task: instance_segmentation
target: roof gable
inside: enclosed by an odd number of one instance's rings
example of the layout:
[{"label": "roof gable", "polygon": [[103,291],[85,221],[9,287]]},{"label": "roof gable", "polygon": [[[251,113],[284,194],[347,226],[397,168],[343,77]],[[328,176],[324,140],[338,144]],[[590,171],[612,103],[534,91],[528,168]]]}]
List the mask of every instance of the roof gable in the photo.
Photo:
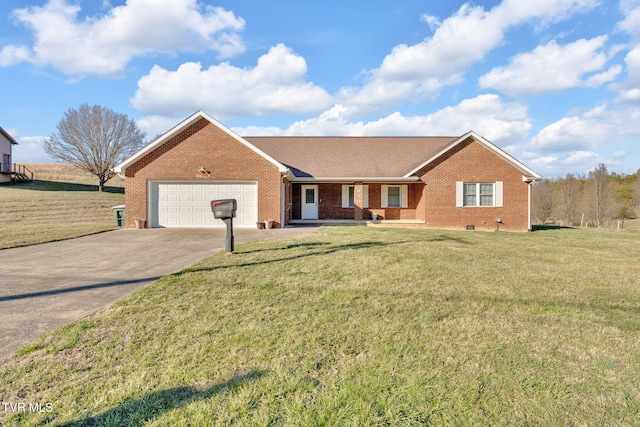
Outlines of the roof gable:
[{"label": "roof gable", "polygon": [[7,132],[1,127],[0,128],[0,134],[3,135],[13,146],[13,144],[18,145],[18,142]]},{"label": "roof gable", "polygon": [[420,170],[461,143],[470,138],[484,146],[519,170],[528,178],[535,180],[542,179],[542,177],[534,171],[483,137],[472,131],[470,131],[458,138],[449,145],[404,175],[406,177],[412,176]]},{"label": "roof gable", "polygon": [[198,111],[189,117],[131,156],[116,166],[113,170],[118,173],[124,173],[127,167],[133,164],[165,143],[197,121],[201,119],[205,119],[229,135],[237,141],[253,151],[278,168],[280,172],[286,172],[287,168],[279,162],[252,144],[229,129],[213,118],[202,111]]}]

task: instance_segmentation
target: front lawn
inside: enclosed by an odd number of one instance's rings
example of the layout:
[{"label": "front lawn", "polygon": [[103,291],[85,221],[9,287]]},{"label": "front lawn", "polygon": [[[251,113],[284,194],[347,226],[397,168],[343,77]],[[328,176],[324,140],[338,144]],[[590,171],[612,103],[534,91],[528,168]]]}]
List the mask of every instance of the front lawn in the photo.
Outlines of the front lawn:
[{"label": "front lawn", "polygon": [[503,233],[338,227],[327,227],[301,237],[236,245],[236,255],[218,254],[143,289],[107,309],[46,336],[0,364],[0,402],[39,406],[42,412],[0,410],[0,425],[290,425],[294,426],[447,425],[637,425],[640,412],[640,233],[587,230],[553,230],[530,233]]},{"label": "front lawn", "polygon": [[91,185],[51,181],[35,180],[29,183],[9,184],[0,185],[0,249],[22,246],[72,238],[117,228],[111,207],[124,204],[123,188],[107,187],[105,192],[99,193],[96,185]]}]

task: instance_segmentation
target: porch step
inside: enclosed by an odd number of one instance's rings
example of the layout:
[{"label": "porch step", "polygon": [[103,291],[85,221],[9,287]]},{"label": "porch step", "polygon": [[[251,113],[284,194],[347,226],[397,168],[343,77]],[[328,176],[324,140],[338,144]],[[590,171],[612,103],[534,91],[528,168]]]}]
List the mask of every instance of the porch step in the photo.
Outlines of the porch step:
[{"label": "porch step", "polygon": [[11,175],[11,181],[15,183],[20,182],[29,182],[33,181],[31,177],[23,173],[16,172],[12,172]]}]

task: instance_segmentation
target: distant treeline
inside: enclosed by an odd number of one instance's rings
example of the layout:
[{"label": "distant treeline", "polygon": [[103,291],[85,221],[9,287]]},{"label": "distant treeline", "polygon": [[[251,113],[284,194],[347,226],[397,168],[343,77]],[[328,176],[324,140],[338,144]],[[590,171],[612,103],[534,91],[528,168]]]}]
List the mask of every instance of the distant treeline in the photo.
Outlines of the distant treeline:
[{"label": "distant treeline", "polygon": [[635,174],[625,175],[609,172],[605,164],[601,164],[587,175],[568,174],[565,178],[545,179],[535,184],[532,189],[532,220],[538,224],[555,224],[565,226],[607,227],[613,225],[624,225],[625,220],[640,217],[640,168]]}]

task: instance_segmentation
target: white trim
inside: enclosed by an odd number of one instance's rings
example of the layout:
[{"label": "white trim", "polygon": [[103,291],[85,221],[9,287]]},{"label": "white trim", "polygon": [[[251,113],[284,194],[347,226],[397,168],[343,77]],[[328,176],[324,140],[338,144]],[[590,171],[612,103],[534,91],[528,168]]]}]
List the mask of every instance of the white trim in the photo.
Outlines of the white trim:
[{"label": "white trim", "polygon": [[527,217],[528,223],[528,230],[531,231],[532,231],[531,217],[531,188],[532,186],[530,182],[528,185],[528,219]]},{"label": "white trim", "polygon": [[285,227],[285,211],[286,213],[285,204],[285,194],[286,188],[285,184],[284,184],[281,179],[280,188],[280,227],[283,228]]},{"label": "white trim", "polygon": [[[318,185],[301,185],[301,219],[312,220],[317,220],[319,215],[319,189]],[[315,205],[313,217],[305,218],[304,211],[304,207],[306,203],[306,191],[304,190],[311,188],[314,190]]]},{"label": "white trim", "polygon": [[494,187],[494,206],[497,207],[503,207],[503,181],[496,181]]},{"label": "white trim", "polygon": [[[497,181],[493,182],[487,181],[456,181],[456,207],[475,208],[498,207],[503,207],[503,181]],[[481,205],[481,184],[492,184],[492,205]],[[475,185],[476,191],[475,189],[476,205],[465,205],[465,184],[471,184]]]},{"label": "white trim", "polygon": [[355,186],[351,185],[345,184],[343,185],[342,186],[342,208],[348,208],[353,207],[349,205],[349,188]]},{"label": "white trim", "polygon": [[542,177],[534,171],[483,137],[477,134],[473,130],[463,135],[448,146],[403,176],[407,177],[413,176],[416,172],[423,168],[470,137],[510,163],[522,172],[530,177],[531,179],[536,180],[542,179]]},{"label": "white trim", "polygon": [[410,177],[297,177],[299,178],[293,177],[290,181],[301,183],[310,183],[323,182],[342,183],[365,182],[375,182],[408,183],[420,182],[420,177],[412,176]]},{"label": "white trim", "polygon": [[205,119],[236,140],[277,167],[281,173],[287,173],[288,168],[265,153],[238,135],[204,112],[200,110],[181,122],[152,142],[113,168],[113,171],[117,173],[124,173],[126,168],[154,150],[166,142],[185,128],[201,118]]},{"label": "white trim", "polygon": [[381,208],[387,208],[388,206],[388,185],[381,185]]},{"label": "white trim", "polygon": [[368,208],[369,206],[369,198],[368,185],[363,185],[362,206],[362,208]]},{"label": "white trim", "polygon": [[408,208],[408,186],[406,185],[401,185],[400,187],[401,199],[400,204],[401,204],[400,208]]},{"label": "white trim", "polygon": [[[401,184],[391,184],[387,185],[381,185],[381,208],[408,208],[408,186]],[[400,198],[399,202],[400,206],[396,206],[390,207],[388,204],[388,187],[395,187],[399,188],[399,193]]]}]

